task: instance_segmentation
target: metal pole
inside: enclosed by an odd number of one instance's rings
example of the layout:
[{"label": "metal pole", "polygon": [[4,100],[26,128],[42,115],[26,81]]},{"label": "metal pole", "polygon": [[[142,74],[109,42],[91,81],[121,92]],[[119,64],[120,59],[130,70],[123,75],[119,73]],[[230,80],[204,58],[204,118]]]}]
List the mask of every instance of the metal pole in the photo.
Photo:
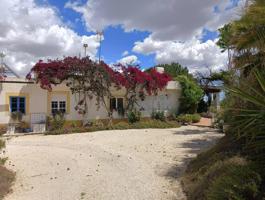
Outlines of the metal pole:
[{"label": "metal pole", "polygon": [[98,31],[97,33],[99,37],[99,53],[98,57],[99,55],[98,60],[99,64],[101,60],[101,50],[102,40],[103,32],[101,31],[102,32]]},{"label": "metal pole", "polygon": [[89,45],[85,43],[84,45],[83,43],[84,51],[84,57],[86,57],[86,50],[88,46]]}]

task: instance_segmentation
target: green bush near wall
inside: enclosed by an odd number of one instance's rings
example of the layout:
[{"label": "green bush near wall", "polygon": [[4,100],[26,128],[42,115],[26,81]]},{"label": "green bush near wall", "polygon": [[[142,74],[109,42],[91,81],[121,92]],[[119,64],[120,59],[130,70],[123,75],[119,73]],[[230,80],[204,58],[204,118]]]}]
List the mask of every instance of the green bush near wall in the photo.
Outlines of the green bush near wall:
[{"label": "green bush near wall", "polygon": [[185,75],[181,75],[176,78],[176,80],[180,83],[182,90],[182,94],[180,100],[180,108],[179,112],[181,113],[185,113],[192,114],[196,113],[198,105],[203,95],[203,91],[193,78],[189,77]]},{"label": "green bush near wall", "polygon": [[201,117],[199,114],[183,114],[178,116],[177,116],[176,120],[181,123],[188,123],[188,124],[192,123],[196,123],[200,121]]}]

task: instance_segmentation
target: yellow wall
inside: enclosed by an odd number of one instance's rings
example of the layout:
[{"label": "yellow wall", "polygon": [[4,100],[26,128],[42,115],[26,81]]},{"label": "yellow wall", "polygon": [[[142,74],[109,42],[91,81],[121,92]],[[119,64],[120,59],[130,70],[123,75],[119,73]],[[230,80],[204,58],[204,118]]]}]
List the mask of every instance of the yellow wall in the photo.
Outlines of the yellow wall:
[{"label": "yellow wall", "polygon": [[51,114],[51,105],[52,95],[57,95],[55,94],[64,95],[66,98],[66,114],[70,114],[70,108],[71,104],[70,91],[50,91],[52,92],[48,92],[47,97],[47,113],[50,114]]},{"label": "yellow wall", "polygon": [[30,97],[29,93],[6,93],[5,98],[6,96],[5,101],[6,108],[5,112],[6,110],[9,114],[10,110],[10,97],[25,97],[26,101],[26,113],[25,113],[26,115],[30,113],[30,106],[29,101],[30,103]]}]

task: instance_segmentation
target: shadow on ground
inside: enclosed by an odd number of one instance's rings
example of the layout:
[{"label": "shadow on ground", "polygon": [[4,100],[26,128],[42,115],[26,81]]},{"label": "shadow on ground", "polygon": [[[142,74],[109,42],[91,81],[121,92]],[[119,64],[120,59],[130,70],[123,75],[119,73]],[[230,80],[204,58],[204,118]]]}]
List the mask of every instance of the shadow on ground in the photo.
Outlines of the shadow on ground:
[{"label": "shadow on ground", "polygon": [[209,128],[197,129],[192,128],[181,131],[173,131],[173,134],[180,135],[191,135],[189,136],[196,135],[202,135],[202,139],[196,139],[198,138],[191,139],[186,142],[182,143],[175,148],[178,148],[185,149],[186,155],[180,160],[176,161],[176,164],[167,170],[163,175],[168,178],[173,179],[180,179],[183,173],[184,173],[189,162],[196,157],[196,155],[206,150],[215,144],[217,141],[222,136],[221,132],[220,135],[219,135],[217,130]]}]

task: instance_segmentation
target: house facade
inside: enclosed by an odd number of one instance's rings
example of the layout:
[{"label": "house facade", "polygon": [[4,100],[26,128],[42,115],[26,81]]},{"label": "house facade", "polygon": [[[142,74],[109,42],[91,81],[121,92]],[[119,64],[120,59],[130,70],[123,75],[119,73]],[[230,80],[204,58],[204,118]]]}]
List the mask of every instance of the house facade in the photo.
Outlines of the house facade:
[{"label": "house facade", "polygon": [[[54,87],[52,91],[48,91],[43,89],[37,84],[31,81],[19,78],[7,78],[2,82],[0,84],[0,125],[6,125],[12,123],[11,114],[12,112],[19,111],[23,113],[23,121],[32,124],[40,123],[46,120],[46,117],[57,111],[64,112],[66,120],[83,120],[84,118],[88,120],[99,119],[106,119],[108,115],[105,107],[101,106],[100,107],[96,106],[96,100],[93,99],[88,102],[88,111],[85,117],[76,111],[75,107],[78,101],[78,97],[72,94],[68,87],[63,84]],[[174,81],[170,81],[165,89],[155,96],[147,96],[144,101],[140,101],[138,105],[143,117],[149,117],[154,110],[164,111],[167,113],[174,113],[178,110],[180,93],[181,91],[179,84]],[[109,108],[113,110],[113,116],[115,119],[123,117],[120,112],[125,104],[124,96],[125,90],[123,89],[118,90],[113,87],[112,92],[113,98],[107,100]]]}]

